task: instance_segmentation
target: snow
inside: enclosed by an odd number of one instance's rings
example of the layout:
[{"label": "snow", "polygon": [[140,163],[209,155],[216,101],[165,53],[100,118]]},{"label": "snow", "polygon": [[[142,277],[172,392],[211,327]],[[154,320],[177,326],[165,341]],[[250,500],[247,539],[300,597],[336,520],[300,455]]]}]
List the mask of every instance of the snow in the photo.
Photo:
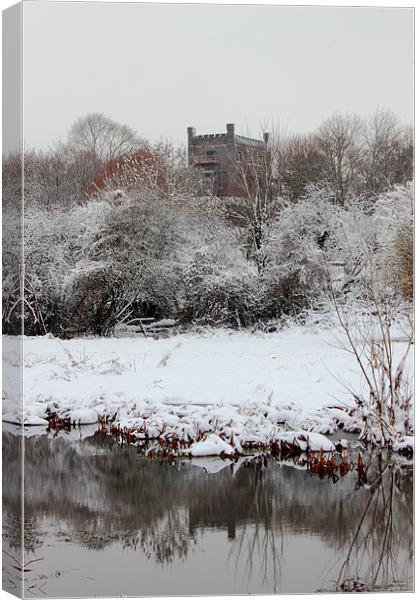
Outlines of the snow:
[{"label": "snow", "polygon": [[[94,423],[102,416],[115,417],[113,424],[135,429],[137,438],[179,438],[188,444],[188,453],[197,457],[212,454],[241,452],[245,444],[263,444],[293,436],[302,449],[331,450],[331,442],[322,435],[335,432],[340,424],[347,431],[357,430],[360,425],[356,417],[351,417],[342,409],[354,407],[349,388],[360,391],[362,384],[357,366],[351,354],[337,348],[337,332],[333,329],[295,326],[282,331],[270,333],[217,329],[179,335],[161,339],[146,338],[142,336],[121,338],[81,338],[65,341],[49,336],[24,338],[24,424],[45,424],[46,408],[79,424]],[[6,335],[3,340],[6,365],[3,371],[4,390],[3,419],[13,423],[20,423],[20,406],[16,393],[19,372],[14,340]]]},{"label": "snow", "polygon": [[318,433],[315,433],[303,431],[287,431],[281,433],[277,439],[285,442],[295,447],[299,447],[303,451],[308,451],[308,450],[316,452],[322,451],[331,452],[335,451],[335,447],[334,443],[324,436]]},{"label": "snow", "polygon": [[86,408],[78,408],[80,409],[71,410],[68,415],[71,419],[71,421],[81,425],[92,424],[97,423],[98,419],[98,415],[97,410]]},{"label": "snow", "polygon": [[393,447],[394,451],[399,452],[404,452],[408,451],[412,452],[414,449],[414,436],[401,436],[399,440],[394,443]]},{"label": "snow", "polygon": [[208,433],[204,440],[192,444],[188,449],[183,451],[185,454],[189,454],[194,457],[201,457],[224,454],[229,455],[229,456],[234,454],[235,449],[214,433]]},{"label": "snow", "polygon": [[29,426],[39,426],[41,425],[48,426],[48,422],[47,420],[42,418],[35,415],[31,415],[29,416],[25,416],[24,419],[24,425]]}]

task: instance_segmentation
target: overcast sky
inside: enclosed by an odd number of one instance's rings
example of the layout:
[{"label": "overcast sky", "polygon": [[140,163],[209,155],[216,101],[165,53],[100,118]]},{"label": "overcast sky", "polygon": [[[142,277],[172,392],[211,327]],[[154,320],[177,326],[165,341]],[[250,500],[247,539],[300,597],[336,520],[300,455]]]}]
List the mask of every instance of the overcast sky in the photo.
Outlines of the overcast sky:
[{"label": "overcast sky", "polygon": [[413,122],[413,10],[407,9],[253,6],[74,3],[26,2],[24,6],[24,41],[25,138],[27,146],[46,147],[55,141],[65,139],[69,128],[76,118],[89,112],[102,112],[116,120],[128,124],[150,141],[169,138],[177,143],[186,141],[186,126],[195,126],[198,133],[224,132],[226,122],[235,122],[238,133],[259,135],[262,121],[288,133],[311,131],[335,111],[367,114],[379,107],[394,110],[405,124]]}]

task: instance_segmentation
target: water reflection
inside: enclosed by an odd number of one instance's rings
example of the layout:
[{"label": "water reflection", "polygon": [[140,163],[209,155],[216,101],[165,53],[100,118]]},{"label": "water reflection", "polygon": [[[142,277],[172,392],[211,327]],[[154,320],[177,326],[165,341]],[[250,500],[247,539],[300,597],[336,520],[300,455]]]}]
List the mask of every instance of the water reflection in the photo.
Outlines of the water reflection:
[{"label": "water reflection", "polygon": [[[361,589],[412,589],[412,467],[387,462],[378,454],[369,457],[368,485],[359,485],[354,471],[335,483],[308,475],[307,471],[269,461],[266,467],[253,463],[226,466],[214,474],[216,461],[205,462],[206,470],[187,461],[173,465],[146,460],[134,450],[121,449],[94,436],[77,441],[43,435],[25,439],[25,561],[43,559],[31,565],[24,587],[36,596],[118,595],[303,592]],[[15,515],[20,514],[13,483],[4,489],[5,548],[11,555],[19,546],[19,529],[13,525]],[[3,462],[6,480],[19,466],[17,449],[19,438],[7,432],[3,437]]]}]

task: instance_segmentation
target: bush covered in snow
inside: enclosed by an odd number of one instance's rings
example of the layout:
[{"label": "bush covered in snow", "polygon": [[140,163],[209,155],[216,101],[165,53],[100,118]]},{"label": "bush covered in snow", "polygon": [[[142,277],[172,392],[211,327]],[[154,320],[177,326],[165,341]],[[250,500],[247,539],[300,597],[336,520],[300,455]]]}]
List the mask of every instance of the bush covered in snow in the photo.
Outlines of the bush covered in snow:
[{"label": "bush covered in snow", "polygon": [[[354,198],[345,207],[334,205],[328,191],[323,188],[309,188],[306,196],[296,203],[277,200],[277,209],[267,229],[260,249],[265,261],[258,263],[248,254],[243,230],[229,222],[220,199],[190,197],[187,203],[184,198],[170,198],[140,190],[116,206],[100,196],[84,205],[49,209],[28,203],[25,212],[25,329],[27,334],[43,334],[50,332],[62,336],[88,333],[102,335],[110,334],[118,323],[137,323],[140,318],[175,318],[178,322],[221,326],[244,327],[320,309],[324,305],[331,276],[331,265],[338,265],[338,276],[335,288],[341,298],[369,301],[367,291],[373,273],[379,285],[394,297],[410,299],[412,292],[413,191],[411,184],[383,193],[374,201]],[[15,333],[20,326],[18,272],[12,273],[19,256],[17,252],[4,254],[5,268],[4,289],[5,332]]]}]

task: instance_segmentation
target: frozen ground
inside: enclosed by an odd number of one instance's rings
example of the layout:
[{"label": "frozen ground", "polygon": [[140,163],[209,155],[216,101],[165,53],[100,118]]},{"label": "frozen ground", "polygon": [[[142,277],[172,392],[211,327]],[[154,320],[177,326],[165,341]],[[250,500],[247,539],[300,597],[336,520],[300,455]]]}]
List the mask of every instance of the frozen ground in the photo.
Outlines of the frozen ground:
[{"label": "frozen ground", "polygon": [[[68,416],[77,423],[94,423],[102,416],[115,417],[115,424],[137,428],[140,433],[153,437],[175,435],[181,439],[195,441],[196,455],[227,453],[226,443],[237,450],[246,442],[265,442],[269,439],[287,439],[287,432],[301,430],[324,434],[334,432],[340,423],[349,431],[357,427],[357,419],[349,416],[342,408],[353,406],[349,388],[360,392],[362,383],[353,355],[339,348],[335,330],[293,327],[284,331],[271,334],[214,330],[199,334],[188,333],[165,339],[143,338],[85,338],[63,341],[49,336],[25,338],[24,391],[24,421],[28,424],[43,424],[47,408],[63,417]],[[16,403],[15,378],[19,368],[14,339],[5,337],[3,342],[8,368],[4,369],[3,419],[9,422],[19,422],[19,408]],[[312,443],[319,446],[320,438],[313,436]]]}]

